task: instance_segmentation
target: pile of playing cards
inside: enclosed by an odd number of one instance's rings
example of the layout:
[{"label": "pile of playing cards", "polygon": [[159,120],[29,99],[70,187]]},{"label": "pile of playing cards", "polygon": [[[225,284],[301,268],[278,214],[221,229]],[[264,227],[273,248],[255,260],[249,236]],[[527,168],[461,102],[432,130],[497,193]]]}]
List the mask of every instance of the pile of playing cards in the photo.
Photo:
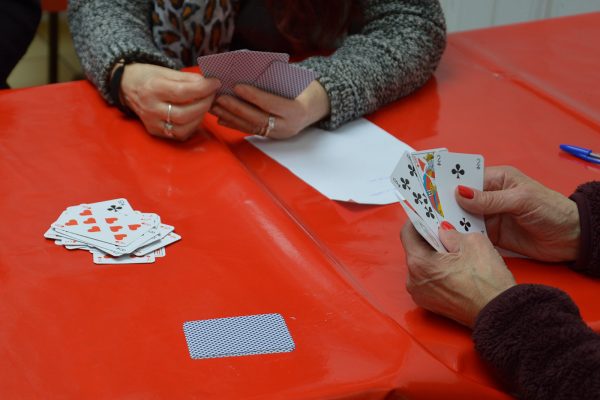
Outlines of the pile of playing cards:
[{"label": "pile of playing cards", "polygon": [[443,221],[447,221],[458,231],[464,233],[480,232],[486,234],[484,219],[480,216],[471,214],[460,207],[456,201],[455,192],[458,185],[466,186],[479,190],[483,190],[484,166],[484,158],[480,155],[452,153],[445,149],[433,149],[423,151],[405,152],[393,172],[390,178],[397,192],[401,205],[416,229],[427,242],[439,252],[447,252],[438,237],[438,228]]},{"label": "pile of playing cards", "polygon": [[57,245],[62,245],[69,249],[81,249],[91,251],[95,264],[117,264],[150,263],[154,262],[156,257],[162,257],[166,255],[165,246],[180,240],[181,236],[174,233],[174,227],[162,223],[158,214],[137,212],[131,207],[127,199],[117,199],[68,207],[52,225],[43,236],[49,239],[53,239]]},{"label": "pile of playing cards", "polygon": [[228,52],[198,57],[197,62],[204,77],[220,79],[222,85],[216,94],[235,96],[233,89],[236,84],[248,84],[268,92],[290,99],[296,98],[318,75],[314,72],[289,63],[289,55],[285,53],[264,52],[245,50],[237,50]]}]

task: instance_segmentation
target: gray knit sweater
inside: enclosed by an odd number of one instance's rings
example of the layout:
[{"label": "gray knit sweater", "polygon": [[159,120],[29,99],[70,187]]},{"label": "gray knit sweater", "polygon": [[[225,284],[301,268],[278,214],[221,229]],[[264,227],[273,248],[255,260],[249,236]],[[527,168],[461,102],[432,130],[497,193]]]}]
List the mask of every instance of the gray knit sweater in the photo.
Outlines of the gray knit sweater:
[{"label": "gray knit sweater", "polygon": [[[312,57],[302,61],[301,65],[318,73],[320,82],[330,98],[331,113],[320,125],[325,128],[334,129],[344,123],[372,112],[386,104],[411,93],[424,84],[433,74],[445,47],[445,22],[438,0],[363,0],[365,24],[358,33],[347,36],[338,49],[329,57]],[[153,40],[150,24],[150,17],[153,4],[152,0],[70,0],[68,16],[75,47],[86,75],[98,88],[103,97],[109,102],[109,75],[113,65],[121,58],[176,68],[182,67],[160,52]]]}]

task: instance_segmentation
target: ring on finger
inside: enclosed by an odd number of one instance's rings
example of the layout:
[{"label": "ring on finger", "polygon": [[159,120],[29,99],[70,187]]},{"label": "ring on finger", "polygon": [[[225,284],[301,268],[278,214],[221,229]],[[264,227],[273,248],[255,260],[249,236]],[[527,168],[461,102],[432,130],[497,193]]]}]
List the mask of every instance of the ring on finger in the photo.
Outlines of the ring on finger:
[{"label": "ring on finger", "polygon": [[258,126],[256,127],[255,127],[252,133],[255,135],[262,136],[264,136],[266,131],[266,127],[264,126]]},{"label": "ring on finger", "polygon": [[171,119],[172,105],[171,103],[168,103],[167,115],[166,122],[171,124],[172,123]]},{"label": "ring on finger", "polygon": [[166,136],[172,138],[174,137],[173,130],[174,127],[172,123],[168,121],[165,121],[164,124],[163,131]]},{"label": "ring on finger", "polygon": [[167,113],[167,117],[165,122],[164,123],[163,131],[165,135],[171,138],[174,137],[173,130],[174,126],[171,119],[172,105],[171,103],[168,103]]},{"label": "ring on finger", "polygon": [[269,115],[267,124],[265,130],[264,135],[265,137],[269,137],[270,132],[274,129],[275,129],[276,120],[274,116],[270,115]]}]

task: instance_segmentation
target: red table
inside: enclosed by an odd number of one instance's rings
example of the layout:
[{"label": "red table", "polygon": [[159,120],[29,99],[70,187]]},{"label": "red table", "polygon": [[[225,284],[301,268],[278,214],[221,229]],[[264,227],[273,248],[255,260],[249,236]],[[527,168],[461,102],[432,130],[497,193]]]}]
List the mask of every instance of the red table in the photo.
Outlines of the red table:
[{"label": "red table", "polygon": [[[5,192],[0,199],[0,322],[0,398],[344,398],[381,399],[391,394],[413,399],[509,398],[473,351],[468,330],[416,307],[404,289],[406,267],[398,233],[406,219],[399,205],[365,206],[329,201],[243,140],[241,134],[221,128],[208,118],[203,132],[183,145],[147,136],[139,123],[123,119],[117,110],[107,107],[88,82],[79,82],[0,92],[0,178]],[[371,120],[417,149],[447,146],[451,151],[483,153],[488,164],[511,164],[562,193],[569,194],[579,182],[600,178],[600,168],[560,153],[557,144],[565,142],[600,149],[599,129],[588,110],[600,105],[599,99],[581,91],[599,81],[580,48],[566,48],[560,53],[536,47],[540,38],[530,33],[540,31],[576,42],[577,28],[585,22],[591,36],[600,34],[599,14],[452,35],[437,76],[421,91],[370,116]],[[137,210],[159,213],[184,239],[167,249],[167,256],[150,265],[95,266],[87,252],[67,251],[41,236],[65,206],[125,196]],[[202,360],[190,360],[182,331],[183,321],[273,312],[283,314],[297,347],[290,353]],[[600,313],[594,300],[600,284],[571,272],[563,266],[511,259],[507,262],[519,282],[540,282],[565,289],[581,307],[582,315],[595,328],[600,328]],[[578,79],[560,79],[561,63],[574,67]],[[531,59],[519,54],[528,44],[539,52]],[[507,45],[518,32],[524,32],[517,49]],[[531,62],[542,57],[553,67],[547,70]],[[552,93],[531,89],[545,81]],[[481,48],[494,55],[494,59],[481,56]],[[589,44],[597,53],[600,44]]]}]

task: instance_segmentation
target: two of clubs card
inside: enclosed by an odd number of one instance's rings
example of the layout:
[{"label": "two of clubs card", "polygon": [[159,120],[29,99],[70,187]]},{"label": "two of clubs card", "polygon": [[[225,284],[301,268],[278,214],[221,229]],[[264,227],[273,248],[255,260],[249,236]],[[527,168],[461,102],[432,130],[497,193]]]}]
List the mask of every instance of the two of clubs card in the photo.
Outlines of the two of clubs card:
[{"label": "two of clubs card", "polygon": [[314,72],[293,64],[289,64],[289,55],[285,53],[279,53],[244,50],[238,50],[198,57],[197,61],[201,72],[206,77],[219,79],[222,85],[218,91],[217,95],[228,95],[235,96],[233,89],[237,84],[247,84],[258,88],[270,93],[290,99],[296,98],[318,75]]},{"label": "two of clubs card", "polygon": [[120,198],[101,202],[72,206],[63,211],[59,217],[44,234],[45,238],[54,240],[56,245],[61,245],[70,250],[79,249],[88,251],[92,254],[94,264],[132,264],[153,263],[157,257],[164,257],[166,253],[165,247],[181,239],[179,235],[174,232],[174,227],[162,223],[158,214],[135,211],[126,199]]},{"label": "two of clubs card", "polygon": [[451,224],[458,231],[462,233],[470,233],[479,232],[486,235],[485,223],[483,217],[479,215],[474,215],[461,208],[456,201],[455,193],[458,185],[466,186],[479,190],[483,190],[484,170],[484,158],[480,155],[457,153],[453,153],[444,148],[419,151],[405,152],[395,168],[390,178],[395,188],[399,201],[415,228],[428,243],[439,252],[447,252],[438,236],[438,229],[444,220]]}]

